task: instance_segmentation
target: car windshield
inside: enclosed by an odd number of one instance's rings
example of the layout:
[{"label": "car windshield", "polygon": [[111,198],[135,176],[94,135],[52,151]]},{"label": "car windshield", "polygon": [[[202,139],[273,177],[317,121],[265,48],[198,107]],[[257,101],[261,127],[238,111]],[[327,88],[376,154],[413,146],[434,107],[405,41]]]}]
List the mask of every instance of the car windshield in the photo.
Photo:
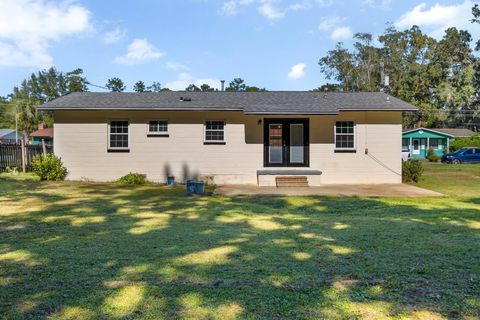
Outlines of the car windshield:
[{"label": "car windshield", "polygon": [[462,148],[460,149],[453,153],[453,154],[458,155],[456,154],[460,154],[469,149],[470,148]]}]

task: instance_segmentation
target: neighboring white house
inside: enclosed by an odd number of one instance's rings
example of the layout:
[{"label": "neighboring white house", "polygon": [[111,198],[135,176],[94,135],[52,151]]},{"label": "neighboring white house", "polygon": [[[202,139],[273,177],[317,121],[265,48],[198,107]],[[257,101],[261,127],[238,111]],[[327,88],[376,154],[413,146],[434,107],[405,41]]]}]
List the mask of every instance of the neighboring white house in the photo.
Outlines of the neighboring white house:
[{"label": "neighboring white house", "polygon": [[0,144],[12,144],[18,142],[23,138],[23,134],[19,132],[17,133],[15,129],[0,129]]},{"label": "neighboring white house", "polygon": [[75,180],[85,178],[98,181],[114,180],[130,172],[144,173],[149,180],[161,182],[172,174],[178,182],[193,176],[211,179],[218,184],[245,184],[274,185],[278,176],[306,177],[310,185],[358,183],[401,183],[402,112],[417,110],[414,106],[383,93],[259,92],[163,92],[159,93],[73,93],[42,105],[39,109],[53,111],[55,136],[54,150],[62,159],[69,172],[68,178]]}]

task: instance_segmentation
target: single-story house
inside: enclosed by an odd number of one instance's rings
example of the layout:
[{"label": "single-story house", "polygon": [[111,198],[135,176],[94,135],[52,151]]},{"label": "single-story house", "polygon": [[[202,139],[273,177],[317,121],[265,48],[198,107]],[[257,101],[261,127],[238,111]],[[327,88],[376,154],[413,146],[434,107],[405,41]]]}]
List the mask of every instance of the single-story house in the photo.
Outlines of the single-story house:
[{"label": "single-story house", "polygon": [[443,154],[448,152],[450,145],[456,137],[467,137],[472,135],[475,133],[469,129],[453,128],[415,128],[413,129],[407,129],[402,132],[402,152],[408,153],[410,158],[420,158],[424,159],[427,157],[427,153],[430,148],[433,149],[434,153],[441,157]]},{"label": "single-story house", "polygon": [[114,180],[130,172],[145,174],[150,181],[163,182],[167,176],[174,176],[177,182],[193,176],[206,179],[218,184],[243,184],[276,185],[278,178],[304,179],[312,186],[323,184],[401,183],[401,152],[402,112],[418,110],[414,106],[381,92],[371,93],[268,92],[219,92],[109,93],[72,93],[44,104],[39,109],[53,111],[55,136],[54,149],[69,171],[68,179]]},{"label": "single-story house", "polygon": [[0,129],[0,144],[13,144],[18,142],[18,144],[23,137],[23,134],[20,132],[18,132],[14,129]]},{"label": "single-story house", "polygon": [[44,141],[46,145],[53,145],[54,132],[54,128],[48,128],[43,124],[39,124],[38,128],[39,129],[35,131],[30,135],[32,144],[35,145],[41,144],[42,140]]}]

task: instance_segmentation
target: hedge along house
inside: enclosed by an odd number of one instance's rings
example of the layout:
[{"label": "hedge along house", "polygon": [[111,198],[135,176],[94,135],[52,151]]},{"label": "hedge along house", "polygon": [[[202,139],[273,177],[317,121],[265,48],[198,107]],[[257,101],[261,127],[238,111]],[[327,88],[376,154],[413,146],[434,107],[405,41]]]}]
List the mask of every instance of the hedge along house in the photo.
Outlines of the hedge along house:
[{"label": "hedge along house", "polygon": [[401,183],[401,152],[402,112],[417,110],[414,106],[383,93],[258,92],[163,92],[159,93],[73,93],[44,104],[38,109],[54,111],[54,149],[69,171],[68,179],[114,180],[130,172],[146,174],[148,180],[162,182],[171,174],[179,181],[193,176],[211,180],[218,184],[243,184],[276,185],[278,178],[303,177],[309,185],[375,183]]},{"label": "hedge along house", "polygon": [[452,129],[444,128],[440,129],[418,128],[413,129],[408,129],[403,131],[402,138],[402,152],[408,152],[411,158],[418,158],[423,159],[427,158],[427,153],[429,149],[433,149],[434,153],[441,157],[444,153],[448,153],[449,147],[450,145],[456,137],[465,137],[473,135],[473,131],[466,129]]}]

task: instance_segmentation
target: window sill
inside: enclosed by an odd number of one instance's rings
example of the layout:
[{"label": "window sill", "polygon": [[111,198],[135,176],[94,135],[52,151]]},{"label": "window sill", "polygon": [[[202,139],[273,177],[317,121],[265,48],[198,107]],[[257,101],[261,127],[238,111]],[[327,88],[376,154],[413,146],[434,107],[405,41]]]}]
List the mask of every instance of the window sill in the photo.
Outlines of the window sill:
[{"label": "window sill", "polygon": [[167,133],[149,133],[148,132],[147,137],[168,137],[171,136]]},{"label": "window sill", "polygon": [[220,141],[204,141],[204,143],[202,144],[207,145],[226,145],[226,142],[222,141],[224,142]]},{"label": "window sill", "polygon": [[355,153],[358,151],[355,149],[336,149],[335,148],[334,153]]},{"label": "window sill", "polygon": [[130,151],[130,149],[107,149],[107,152],[110,153],[129,153]]}]

